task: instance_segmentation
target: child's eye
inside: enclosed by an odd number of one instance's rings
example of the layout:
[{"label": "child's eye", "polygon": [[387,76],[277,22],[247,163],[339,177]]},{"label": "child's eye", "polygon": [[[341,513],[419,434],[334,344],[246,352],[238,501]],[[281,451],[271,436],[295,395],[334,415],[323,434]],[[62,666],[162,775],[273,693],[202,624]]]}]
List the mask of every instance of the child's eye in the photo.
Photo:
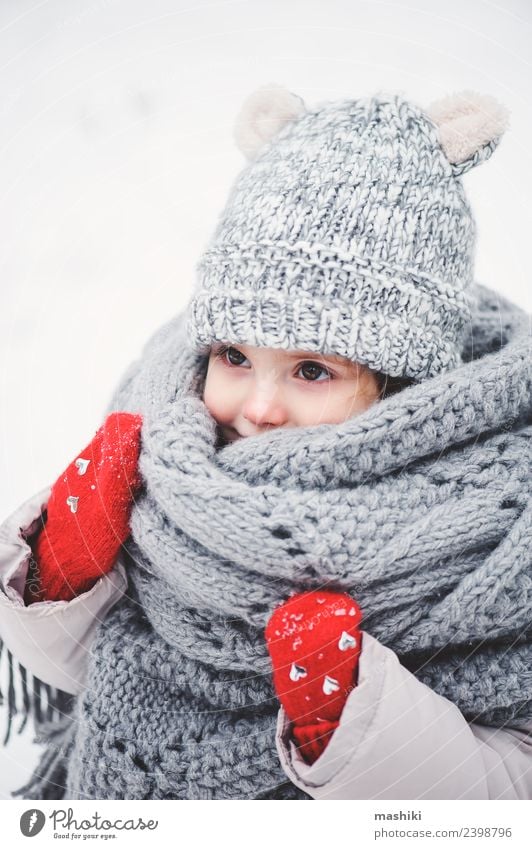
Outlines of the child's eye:
[{"label": "child's eye", "polygon": [[221,349],[218,354],[219,357],[222,358],[231,365],[236,366],[241,365],[246,362],[247,358],[237,349],[233,347],[229,346]]},{"label": "child's eye", "polygon": [[[296,375],[301,376],[305,382],[323,382],[327,380],[332,380],[334,376],[328,369],[316,362],[312,361],[305,361],[299,365]],[[242,366],[249,361],[246,356],[235,347],[225,345],[218,349],[215,354],[216,358],[221,360],[227,365],[234,367]]]},{"label": "child's eye", "polygon": [[324,367],[312,361],[309,361],[301,364],[298,370],[298,375],[300,372],[304,380],[315,382],[323,382],[323,380],[332,379],[332,374]]}]

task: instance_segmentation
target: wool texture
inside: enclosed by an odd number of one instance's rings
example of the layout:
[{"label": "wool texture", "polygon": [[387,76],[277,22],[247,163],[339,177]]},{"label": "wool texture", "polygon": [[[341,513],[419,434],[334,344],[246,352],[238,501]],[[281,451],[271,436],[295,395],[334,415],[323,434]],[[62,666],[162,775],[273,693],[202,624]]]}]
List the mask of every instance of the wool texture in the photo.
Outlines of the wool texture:
[{"label": "wool texture", "polygon": [[361,627],[395,651],[402,663],[431,688],[452,701],[469,721],[501,726],[530,720],[532,683],[530,611],[532,531],[530,487],[531,391],[529,318],[519,309],[482,286],[476,285],[477,306],[460,367],[408,388],[342,424],[277,430],[219,448],[216,425],[201,399],[206,362],[188,343],[182,315],[160,330],[125,377],[111,408],[143,414],[140,468],[145,486],[131,513],[132,534],[124,553],[131,589],[100,625],[93,646],[86,689],[31,782],[19,792],[27,798],[132,799],[308,798],[287,780],[280,766],[274,740],[278,707],[263,630],[275,608],[293,594],[323,588],[350,594],[365,612]]}]

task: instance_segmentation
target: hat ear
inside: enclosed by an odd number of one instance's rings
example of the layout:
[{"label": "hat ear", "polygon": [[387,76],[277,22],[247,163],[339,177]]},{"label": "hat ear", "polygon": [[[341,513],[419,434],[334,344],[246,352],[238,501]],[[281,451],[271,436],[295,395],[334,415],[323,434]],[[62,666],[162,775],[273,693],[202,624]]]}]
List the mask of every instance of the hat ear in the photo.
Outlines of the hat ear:
[{"label": "hat ear", "polygon": [[493,97],[470,91],[456,93],[434,102],[424,111],[437,127],[442,148],[453,169],[454,175],[461,175],[476,165],[489,158],[497,146],[509,123],[509,111]]},{"label": "hat ear", "polygon": [[253,160],[264,146],[288,123],[295,120],[307,110],[302,99],[278,84],[270,84],[260,88],[250,95],[243,104],[235,124],[234,133],[236,144],[248,159]]}]

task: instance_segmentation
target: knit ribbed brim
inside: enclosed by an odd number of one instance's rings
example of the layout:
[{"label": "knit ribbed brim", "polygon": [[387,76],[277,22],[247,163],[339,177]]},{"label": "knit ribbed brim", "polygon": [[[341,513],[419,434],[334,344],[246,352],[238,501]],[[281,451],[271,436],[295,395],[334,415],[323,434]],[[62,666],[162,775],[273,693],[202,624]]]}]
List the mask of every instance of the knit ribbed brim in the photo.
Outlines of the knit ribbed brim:
[{"label": "knit ribbed brim", "polygon": [[389,375],[423,379],[456,367],[460,361],[458,340],[469,315],[468,298],[461,289],[413,274],[409,276],[387,265],[332,253],[323,249],[318,257],[315,250],[301,244],[291,248],[284,244],[272,246],[252,245],[229,252],[209,251],[201,263],[203,286],[189,306],[188,331],[193,345],[206,350],[216,341],[340,355]]}]

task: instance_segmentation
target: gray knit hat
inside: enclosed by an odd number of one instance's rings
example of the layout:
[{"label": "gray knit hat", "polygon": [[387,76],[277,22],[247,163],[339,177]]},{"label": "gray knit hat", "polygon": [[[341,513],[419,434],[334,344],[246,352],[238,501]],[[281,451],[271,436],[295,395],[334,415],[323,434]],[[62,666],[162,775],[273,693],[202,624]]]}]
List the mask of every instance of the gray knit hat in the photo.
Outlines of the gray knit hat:
[{"label": "gray knit hat", "polygon": [[423,110],[395,93],[329,103],[307,110],[299,97],[277,86],[268,86],[251,96],[244,106],[235,128],[238,143],[251,161],[235,182],[213,238],[199,264],[197,286],[189,306],[188,330],[193,345],[204,351],[215,341],[337,354],[391,375],[423,379],[459,365],[463,337],[470,319],[475,227],[460,175],[490,156],[507,126],[507,111],[492,98],[468,92],[446,98]]}]

